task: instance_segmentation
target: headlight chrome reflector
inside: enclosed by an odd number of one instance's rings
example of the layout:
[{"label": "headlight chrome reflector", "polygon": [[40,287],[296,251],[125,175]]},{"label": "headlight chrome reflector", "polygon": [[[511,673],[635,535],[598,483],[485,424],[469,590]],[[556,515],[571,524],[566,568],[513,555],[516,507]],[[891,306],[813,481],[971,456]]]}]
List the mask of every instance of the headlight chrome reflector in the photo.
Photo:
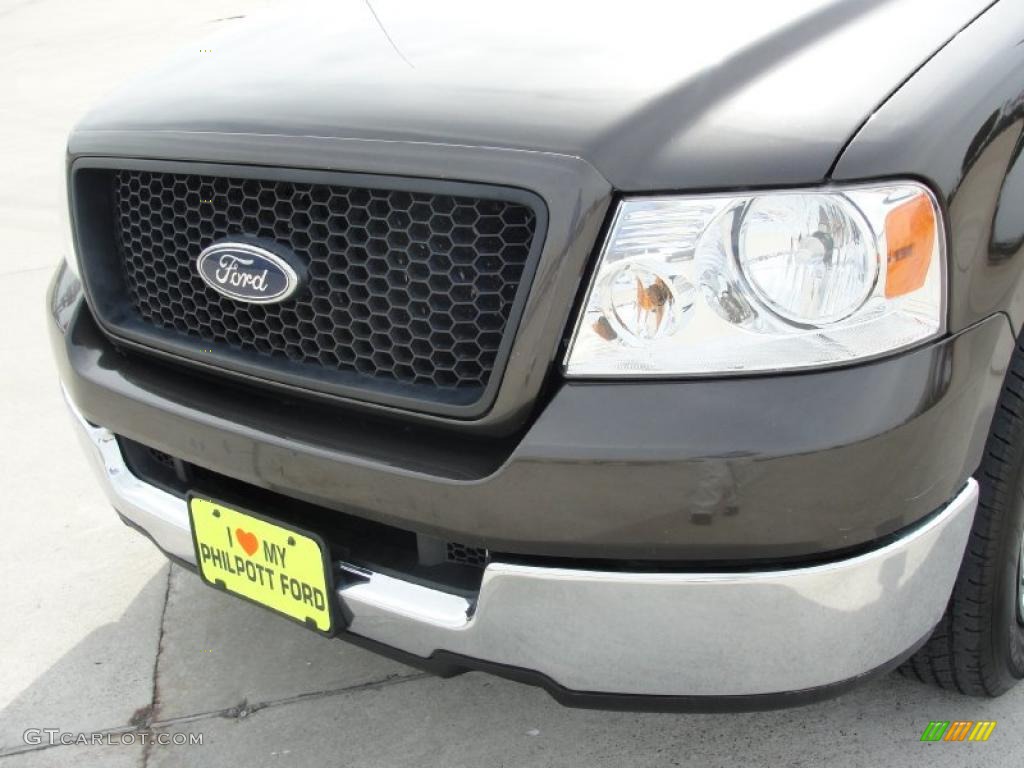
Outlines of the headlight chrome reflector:
[{"label": "headlight chrome reflector", "polygon": [[945,249],[940,210],[929,189],[913,181],[832,188],[726,195],[626,199],[619,205],[566,358],[568,376],[633,376],[706,375],[787,370],[835,365],[876,357],[914,345],[944,332]]},{"label": "headlight chrome reflector", "polygon": [[850,315],[864,304],[873,289],[878,270],[878,253],[870,230],[859,211],[840,196],[816,195],[775,195],[755,198],[748,205],[740,223],[736,250],[741,272],[747,279],[755,295],[776,314],[797,325],[831,324]]}]

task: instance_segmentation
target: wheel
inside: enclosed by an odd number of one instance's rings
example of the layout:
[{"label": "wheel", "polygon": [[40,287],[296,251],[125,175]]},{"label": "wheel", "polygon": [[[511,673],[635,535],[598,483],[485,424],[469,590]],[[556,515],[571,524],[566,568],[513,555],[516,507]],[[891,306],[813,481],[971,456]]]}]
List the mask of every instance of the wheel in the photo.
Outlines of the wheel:
[{"label": "wheel", "polygon": [[1024,343],[1018,340],[993,420],[982,463],[975,474],[981,496],[963,561],[946,612],[927,643],[899,669],[903,675],[969,695],[998,697],[1024,676]]}]

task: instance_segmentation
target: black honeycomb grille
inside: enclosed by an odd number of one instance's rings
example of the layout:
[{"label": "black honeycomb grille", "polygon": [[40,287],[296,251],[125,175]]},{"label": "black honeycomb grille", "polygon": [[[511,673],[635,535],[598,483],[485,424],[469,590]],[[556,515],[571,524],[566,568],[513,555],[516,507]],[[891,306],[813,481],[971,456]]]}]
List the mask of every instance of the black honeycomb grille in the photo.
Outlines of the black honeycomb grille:
[{"label": "black honeycomb grille", "polygon": [[446,558],[449,562],[473,566],[482,568],[486,566],[489,560],[489,554],[487,548],[473,547],[457,542],[448,542],[446,545]]},{"label": "black honeycomb grille", "polygon": [[[516,202],[407,191],[128,170],[113,173],[115,230],[131,304],[143,321],[195,340],[197,346],[225,346],[264,359],[283,361],[325,371],[342,371],[416,386],[419,395],[431,398],[427,391],[461,391],[467,402],[479,398],[491,375],[529,259],[537,222],[532,208]],[[240,235],[272,239],[290,249],[307,268],[306,286],[281,304],[246,304],[223,297],[205,285],[194,269],[195,255],[217,240]]]}]

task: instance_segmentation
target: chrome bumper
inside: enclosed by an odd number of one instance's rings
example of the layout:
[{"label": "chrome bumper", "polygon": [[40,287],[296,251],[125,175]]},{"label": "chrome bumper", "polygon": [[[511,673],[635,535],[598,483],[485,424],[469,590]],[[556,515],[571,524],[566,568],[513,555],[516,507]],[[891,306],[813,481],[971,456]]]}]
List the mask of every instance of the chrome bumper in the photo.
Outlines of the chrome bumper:
[{"label": "chrome bumper", "polygon": [[[348,631],[426,659],[438,650],[541,673],[570,691],[681,696],[719,696],[769,694],[828,686],[860,676],[898,658],[929,633],[944,611],[964,550],[978,499],[977,483],[972,479],[940,513],[908,534],[876,550],[845,560],[802,568],[736,572],[618,572],[534,567],[492,561],[486,568],[476,601],[350,566],[344,566],[354,577],[336,592],[350,619]],[[88,423],[69,400],[81,437],[113,506],[169,553],[193,564],[195,560],[185,501],[135,477],[126,466],[113,433]]]}]

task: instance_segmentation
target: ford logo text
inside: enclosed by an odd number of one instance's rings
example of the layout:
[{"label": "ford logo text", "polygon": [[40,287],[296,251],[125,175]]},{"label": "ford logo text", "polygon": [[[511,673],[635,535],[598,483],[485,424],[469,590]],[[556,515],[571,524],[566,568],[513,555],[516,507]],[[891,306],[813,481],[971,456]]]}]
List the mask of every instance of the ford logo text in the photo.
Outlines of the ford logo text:
[{"label": "ford logo text", "polygon": [[295,270],[285,259],[269,250],[252,244],[239,242],[220,242],[207,247],[197,257],[196,266],[199,276],[213,290],[233,300],[249,303],[277,303],[286,299],[298,289],[299,279]]}]

